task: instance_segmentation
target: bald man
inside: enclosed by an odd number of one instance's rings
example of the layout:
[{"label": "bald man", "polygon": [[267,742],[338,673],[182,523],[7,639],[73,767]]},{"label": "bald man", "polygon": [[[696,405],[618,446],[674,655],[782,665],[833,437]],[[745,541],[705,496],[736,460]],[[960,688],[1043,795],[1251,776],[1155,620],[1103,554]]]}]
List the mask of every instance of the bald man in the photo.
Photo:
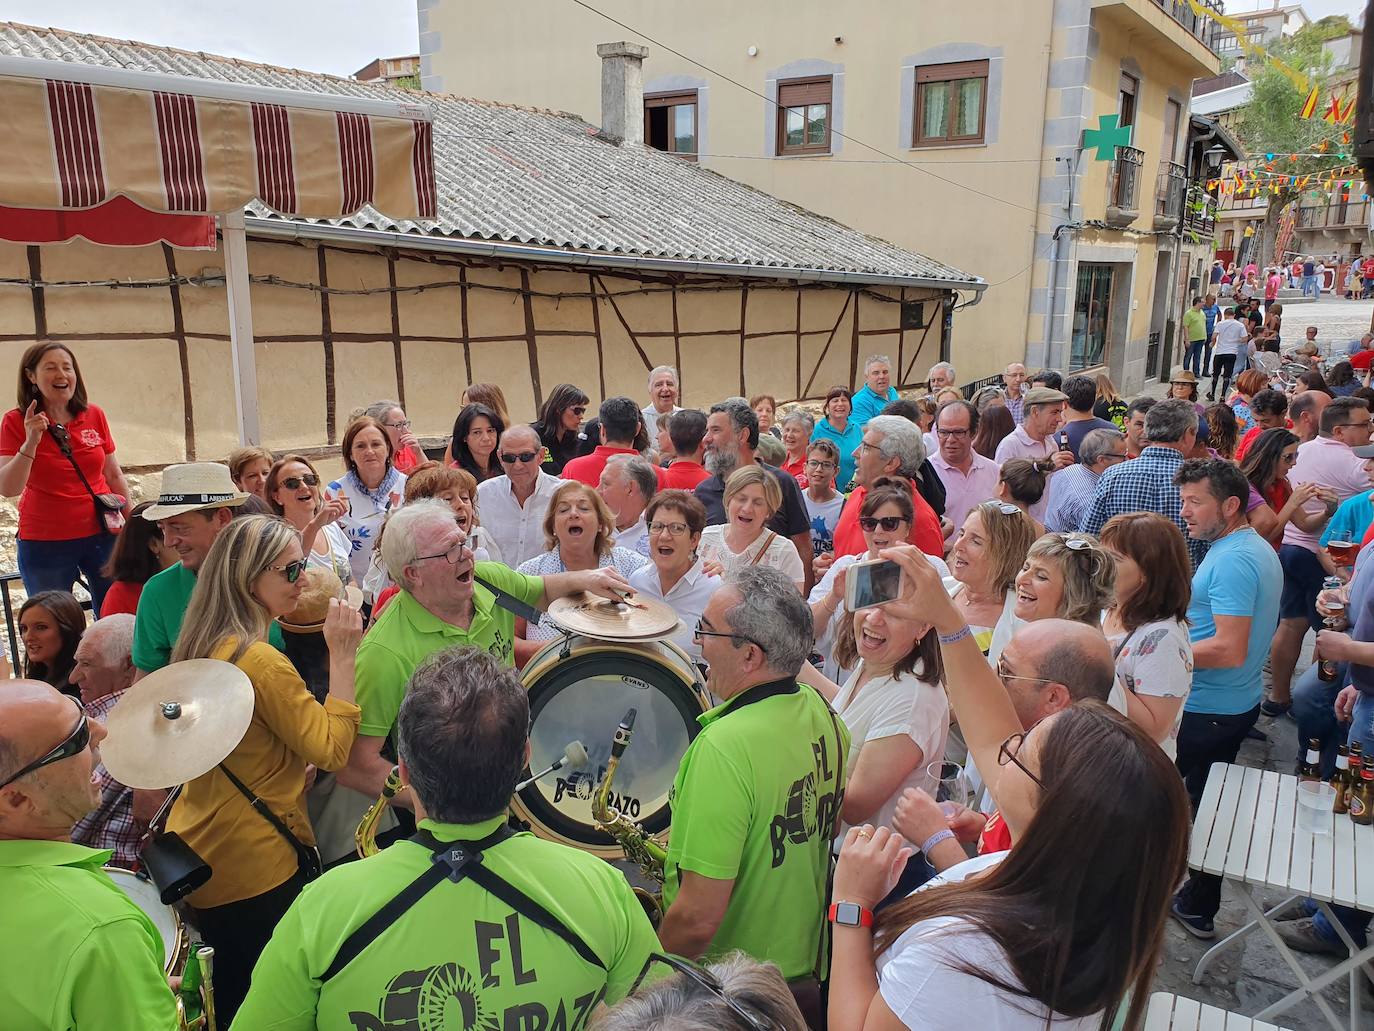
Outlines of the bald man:
[{"label": "bald man", "polygon": [[164,944],[152,922],[100,869],[112,854],[70,842],[72,826],[100,803],[100,786],[94,775],[105,730],[72,700],[42,682],[22,680],[9,683],[0,694],[0,897],[5,900],[5,933],[0,936],[0,1022],[9,1031],[98,1028],[102,1031],[142,1031],[176,1027],[175,1001],[163,974]]}]

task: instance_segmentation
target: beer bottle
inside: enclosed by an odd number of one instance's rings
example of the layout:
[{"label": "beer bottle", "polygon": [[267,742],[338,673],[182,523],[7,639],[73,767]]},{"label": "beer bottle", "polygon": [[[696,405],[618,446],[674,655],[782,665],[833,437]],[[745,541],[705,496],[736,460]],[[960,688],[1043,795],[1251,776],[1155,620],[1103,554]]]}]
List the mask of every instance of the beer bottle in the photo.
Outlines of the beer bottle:
[{"label": "beer bottle", "polygon": [[1298,773],[1299,779],[1305,781],[1315,781],[1320,780],[1320,768],[1321,746],[1319,738],[1310,738],[1306,752],[1305,761],[1300,765]]},{"label": "beer bottle", "polygon": [[[1318,664],[1318,678],[1324,682],[1334,682],[1338,674],[1338,664],[1335,660],[1320,658]],[[1323,590],[1335,590],[1340,588],[1342,582],[1336,577],[1326,577],[1323,582]],[[1324,625],[1329,628],[1335,627],[1340,619],[1339,614],[1334,614],[1323,619]]]},{"label": "beer bottle", "polygon": [[1350,763],[1348,751],[1345,744],[1340,744],[1338,748],[1334,771],[1329,783],[1336,792],[1333,804],[1333,813],[1344,814],[1348,812],[1348,795],[1350,788]]},{"label": "beer bottle", "polygon": [[1349,799],[1349,813],[1353,821],[1358,824],[1367,825],[1374,823],[1374,768],[1366,768],[1362,770],[1360,783]]}]

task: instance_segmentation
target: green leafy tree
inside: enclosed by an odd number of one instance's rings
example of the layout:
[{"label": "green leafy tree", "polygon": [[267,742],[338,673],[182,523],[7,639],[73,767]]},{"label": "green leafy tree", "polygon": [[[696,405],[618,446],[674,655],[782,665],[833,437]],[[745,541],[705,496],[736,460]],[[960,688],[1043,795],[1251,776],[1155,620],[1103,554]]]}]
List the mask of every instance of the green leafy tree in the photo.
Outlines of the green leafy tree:
[{"label": "green leafy tree", "polygon": [[[1322,85],[1316,113],[1309,120],[1299,117],[1308,94],[1274,64],[1252,63],[1252,92],[1249,101],[1241,108],[1236,125],[1237,134],[1261,172],[1272,163],[1274,173],[1299,178],[1308,174],[1318,178],[1349,162],[1341,160],[1340,129],[1321,118],[1327,100],[1331,60],[1321,44],[1349,32],[1349,21],[1337,16],[1314,23],[1273,48],[1276,56]],[[1255,258],[1265,262],[1281,257],[1275,254],[1276,236],[1284,212],[1304,195],[1321,195],[1310,186],[1302,192],[1291,182],[1281,184],[1276,192],[1267,192],[1268,204],[1259,235],[1259,247]],[[1295,164],[1287,156],[1295,153],[1302,155]],[[1263,161],[1266,154],[1275,154],[1274,162]],[[1315,153],[1324,142],[1328,149],[1323,153]],[[1269,190],[1269,180],[1261,187]]]}]

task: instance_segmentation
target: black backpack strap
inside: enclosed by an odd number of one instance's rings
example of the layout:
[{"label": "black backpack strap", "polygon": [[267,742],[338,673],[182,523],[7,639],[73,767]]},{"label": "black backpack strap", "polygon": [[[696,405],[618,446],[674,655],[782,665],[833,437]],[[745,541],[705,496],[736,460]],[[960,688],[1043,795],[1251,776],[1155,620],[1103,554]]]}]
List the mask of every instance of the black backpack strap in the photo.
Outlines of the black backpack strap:
[{"label": "black backpack strap", "polygon": [[530,921],[564,939],[584,960],[605,971],[607,967],[579,935],[520,889],[482,865],[483,851],[512,836],[514,832],[503,823],[496,831],[482,839],[474,841],[439,841],[427,830],[419,831],[409,839],[431,851],[431,865],[347,937],[321,979],[321,984],[332,979],[429,892],[447,879],[456,883],[468,878]]},{"label": "black backpack strap", "polygon": [[486,589],[494,595],[496,604],[519,618],[524,618],[530,626],[537,626],[541,623],[542,614],[538,610],[499,588],[484,578],[477,575],[474,570],[473,576],[476,583]]}]

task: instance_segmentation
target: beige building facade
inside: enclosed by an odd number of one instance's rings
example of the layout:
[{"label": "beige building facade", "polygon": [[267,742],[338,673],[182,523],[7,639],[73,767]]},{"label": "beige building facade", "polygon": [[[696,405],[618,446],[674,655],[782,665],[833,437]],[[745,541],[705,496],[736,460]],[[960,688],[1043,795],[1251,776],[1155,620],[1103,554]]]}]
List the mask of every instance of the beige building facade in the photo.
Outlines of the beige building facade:
[{"label": "beige building facade", "polygon": [[[836,4],[822,0],[672,3],[604,0],[605,18],[560,0],[536,0],[520,5],[474,5],[454,0],[419,0],[421,71],[425,88],[575,111],[596,121],[600,107],[597,44],[623,39],[644,45],[645,138],[650,144],[896,243],[976,271],[990,284],[979,303],[958,309],[950,354],[964,383],[992,375],[1013,359],[1061,368],[1105,369],[1131,390],[1165,366],[1161,335],[1182,269],[1175,242],[1154,234],[1178,222],[1174,209],[1160,211],[1160,197],[1172,197],[1186,131],[1190,81],[1217,71],[1212,23],[1195,17],[1185,0],[978,0],[957,4],[926,0]],[[1083,132],[1111,113],[1132,124],[1130,152],[1101,163],[1079,150]]]}]

